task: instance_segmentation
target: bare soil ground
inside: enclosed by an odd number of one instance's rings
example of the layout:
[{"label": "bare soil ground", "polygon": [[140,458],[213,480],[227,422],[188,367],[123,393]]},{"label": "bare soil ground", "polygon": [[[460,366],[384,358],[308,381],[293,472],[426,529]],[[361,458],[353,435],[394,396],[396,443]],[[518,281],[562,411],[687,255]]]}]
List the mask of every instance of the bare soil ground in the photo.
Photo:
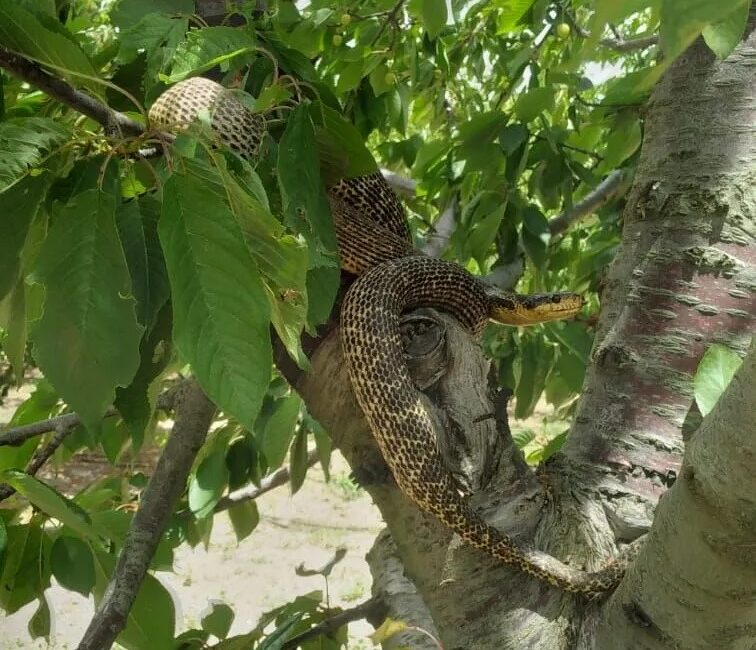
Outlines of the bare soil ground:
[{"label": "bare soil ground", "polygon": [[[181,546],[175,552],[174,573],[160,572],[156,574],[173,595],[176,607],[177,632],[199,626],[202,615],[211,600],[220,600],[232,607],[236,614],[231,634],[247,632],[256,625],[261,614],[308,592],[325,589],[322,577],[299,577],[294,569],[303,562],[307,568],[319,568],[332,558],[338,547],[348,548],[347,556],[334,568],[328,584],[331,603],[347,607],[355,605],[370,596],[371,578],[364,557],[382,525],[379,514],[366,493],[354,487],[348,479],[348,466],[338,454],[333,454],[331,480],[327,483],[319,466],[311,468],[302,489],[292,497],[287,486],[277,488],[257,499],[261,520],[255,532],[238,544],[226,513],[216,516],[209,548]],[[26,625],[36,608],[36,602],[0,621],[0,650],[24,648],[75,649],[93,613],[94,601],[59,587],[54,581],[47,594],[53,613],[52,636],[49,644],[43,640],[31,642]],[[110,468],[106,460],[91,454],[81,454],[70,461],[53,481],[57,488],[69,491]],[[365,621],[350,624],[350,649],[373,647],[366,637],[373,630]],[[10,394],[0,409],[0,426],[7,421],[19,403],[28,396],[28,389]]]}]

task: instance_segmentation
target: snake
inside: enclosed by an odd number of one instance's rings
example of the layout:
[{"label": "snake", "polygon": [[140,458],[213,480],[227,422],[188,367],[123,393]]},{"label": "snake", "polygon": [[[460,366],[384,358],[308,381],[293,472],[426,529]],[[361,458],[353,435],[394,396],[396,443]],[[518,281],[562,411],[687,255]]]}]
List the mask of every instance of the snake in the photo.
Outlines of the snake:
[{"label": "snake", "polygon": [[[432,307],[452,315],[475,337],[479,337],[489,321],[518,326],[566,318],[575,315],[583,306],[582,296],[572,293],[517,294],[491,286],[456,263],[423,255],[413,247],[404,207],[379,170],[371,173],[340,179],[326,188],[333,218],[342,269],[357,276],[343,300],[340,315],[340,336],[349,378],[359,406],[399,489],[418,507],[439,520],[464,541],[504,563],[569,593],[593,596],[613,589],[625,573],[626,563],[615,558],[594,573],[574,568],[547,554],[518,541],[487,523],[468,503],[438,452],[434,422],[413,382],[403,354],[400,326],[401,314],[419,307]],[[205,77],[194,77],[172,85],[155,100],[148,113],[151,128],[174,133],[186,128],[200,116],[210,116],[210,127],[221,143],[250,161],[258,158],[266,129],[265,117],[248,109],[231,90]]]}]

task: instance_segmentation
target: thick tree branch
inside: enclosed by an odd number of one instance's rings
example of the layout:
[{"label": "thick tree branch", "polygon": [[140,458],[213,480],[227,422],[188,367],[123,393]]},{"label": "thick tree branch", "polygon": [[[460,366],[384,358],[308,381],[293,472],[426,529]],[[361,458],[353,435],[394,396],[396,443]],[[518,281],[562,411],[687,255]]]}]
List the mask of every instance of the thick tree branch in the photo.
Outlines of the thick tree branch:
[{"label": "thick tree branch", "polygon": [[564,212],[549,221],[549,228],[552,236],[560,234],[566,230],[575,222],[595,212],[603,206],[618,197],[629,189],[629,172],[624,169],[618,169],[613,172],[580,201]]},{"label": "thick tree branch", "polygon": [[[283,467],[261,480],[259,487],[252,485],[241,488],[230,493],[219,500],[214,509],[215,513],[221,512],[227,510],[238,503],[244,501],[253,500],[273,489],[287,483],[290,477],[290,467]],[[311,467],[317,462],[319,457],[316,450],[312,450],[308,454],[306,466]]]},{"label": "thick tree branch", "polygon": [[613,598],[595,638],[595,647],[610,650],[620,647],[612,640],[618,638],[639,640],[633,647],[649,647],[643,640],[655,637],[664,643],[653,647],[686,648],[692,650],[717,647],[751,647],[756,641],[753,623],[756,618],[756,608],[752,597],[756,574],[756,440],[754,433],[756,407],[753,397],[756,384],[756,346],[754,342],[743,364],[714,408],[706,417],[687,447],[680,476],[657,508],[652,535],[620,588]]},{"label": "thick tree branch", "polygon": [[76,110],[99,123],[109,132],[120,130],[125,135],[139,135],[145,131],[144,126],[119,112],[113,110],[106,105],[90,95],[76,89],[65,81],[48,73],[39,65],[0,47],[0,66],[14,76],[38,88],[56,100]]},{"label": "thick tree branch", "polygon": [[433,225],[433,231],[429,233],[421,250],[427,255],[434,257],[440,257],[446,249],[449,243],[451,237],[455,231],[458,219],[458,200],[455,194],[450,201],[437,220]]},{"label": "thick tree branch", "polygon": [[176,420],[171,434],[147,486],[142,494],[139,506],[128,531],[116,567],[97,610],[77,650],[104,650],[109,649],[125,626],[129,612],[152,559],[160,539],[169,521],[179,497],[183,491],[194,460],[205,439],[215,413],[215,407],[195,381],[186,383],[176,401]]},{"label": "thick tree branch", "polygon": [[397,194],[404,197],[409,198],[415,197],[417,184],[413,179],[409,178],[385,168],[381,168],[380,170],[386,181]]},{"label": "thick tree branch", "polygon": [[[0,446],[17,446],[32,438],[51,431],[68,430],[82,423],[78,413],[72,412],[53,417],[48,419],[8,429],[0,435]],[[156,401],[156,408],[160,410],[172,410],[176,392],[182,384],[177,384],[159,395]],[[115,416],[120,414],[115,407],[110,407],[102,417],[106,418]]]},{"label": "thick tree branch", "polygon": [[287,641],[282,645],[282,650],[294,650],[305,642],[320,636],[326,636],[335,632],[342,626],[355,621],[365,619],[376,621],[385,615],[385,606],[377,598],[371,598],[362,603],[324,620],[311,628]]}]

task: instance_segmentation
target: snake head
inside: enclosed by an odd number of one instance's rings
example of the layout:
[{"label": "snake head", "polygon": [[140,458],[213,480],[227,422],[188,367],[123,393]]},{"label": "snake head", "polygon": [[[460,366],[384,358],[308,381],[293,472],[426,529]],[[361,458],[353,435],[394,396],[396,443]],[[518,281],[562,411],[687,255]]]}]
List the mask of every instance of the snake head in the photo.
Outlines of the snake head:
[{"label": "snake head", "polygon": [[527,326],[549,321],[564,319],[574,316],[580,311],[584,303],[582,296],[569,292],[560,292],[524,295],[504,291],[492,286],[486,286],[485,290],[489,306],[489,318],[494,321],[506,325]]}]

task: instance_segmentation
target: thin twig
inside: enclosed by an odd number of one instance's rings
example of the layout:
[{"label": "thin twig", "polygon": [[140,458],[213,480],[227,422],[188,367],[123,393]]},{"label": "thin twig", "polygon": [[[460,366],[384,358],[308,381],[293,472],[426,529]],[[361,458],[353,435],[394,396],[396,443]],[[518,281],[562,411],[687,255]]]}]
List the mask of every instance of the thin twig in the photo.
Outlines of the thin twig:
[{"label": "thin twig", "polygon": [[309,640],[325,635],[330,635],[341,627],[351,622],[367,618],[382,618],[385,614],[385,605],[378,599],[374,597],[354,607],[339,613],[325,620],[287,641],[281,646],[282,650],[293,650]]},{"label": "thin twig", "polygon": [[11,74],[38,88],[58,101],[74,109],[99,123],[108,131],[116,129],[127,135],[139,135],[145,132],[144,126],[121,113],[114,110],[90,95],[76,89],[62,79],[52,76],[39,65],[11,52],[4,48],[0,47],[0,67],[6,70]]},{"label": "thin twig", "polygon": [[399,11],[404,3],[405,0],[398,0],[394,6],[387,14],[385,19],[371,43],[371,48],[375,45],[383,34],[386,28],[390,23],[395,21],[396,15]]},{"label": "thin twig", "polygon": [[[625,52],[645,49],[658,44],[659,40],[658,35],[653,35],[629,39],[623,39],[616,30],[610,26],[616,38],[600,38],[599,43],[603,46],[619,52]],[[568,11],[564,15],[575,31],[581,38],[587,39],[591,38],[591,33],[579,25],[574,17]]]},{"label": "thin twig", "polygon": [[169,522],[177,501],[183,491],[194,460],[205,439],[215,413],[215,407],[194,380],[185,383],[176,399],[176,419],[172,431],[155,469],[141,497],[139,506],[128,531],[116,567],[100,604],[78,646],[78,650],[99,650],[110,648],[126,624],[129,613],[163,533]]},{"label": "thin twig", "polygon": [[549,221],[549,228],[552,236],[562,233],[574,222],[596,211],[601,207],[622,194],[629,187],[627,170],[620,169],[613,172],[580,201],[564,212]]},{"label": "thin twig", "polygon": [[[66,438],[74,429],[69,426],[63,426],[55,429],[55,434],[43,449],[37,451],[27,466],[25,470],[27,474],[34,476],[54,453]],[[14,494],[16,490],[8,484],[0,484],[0,502],[8,498]]]},{"label": "thin twig", "polygon": [[[0,446],[18,446],[30,439],[48,432],[63,429],[70,429],[82,423],[81,419],[77,412],[71,412],[40,421],[8,429],[0,437]],[[181,383],[173,386],[158,396],[156,402],[156,410],[172,410],[176,392]],[[115,407],[110,407],[102,417],[106,419],[120,414]]]},{"label": "thin twig", "polygon": [[[289,467],[283,467],[261,480],[259,487],[254,485],[246,486],[230,493],[219,500],[214,509],[215,513],[224,511],[241,502],[255,499],[277,487],[286,484],[289,480],[291,472]],[[314,465],[317,461],[319,457],[316,450],[312,450],[308,454],[306,465],[308,468]]]}]

